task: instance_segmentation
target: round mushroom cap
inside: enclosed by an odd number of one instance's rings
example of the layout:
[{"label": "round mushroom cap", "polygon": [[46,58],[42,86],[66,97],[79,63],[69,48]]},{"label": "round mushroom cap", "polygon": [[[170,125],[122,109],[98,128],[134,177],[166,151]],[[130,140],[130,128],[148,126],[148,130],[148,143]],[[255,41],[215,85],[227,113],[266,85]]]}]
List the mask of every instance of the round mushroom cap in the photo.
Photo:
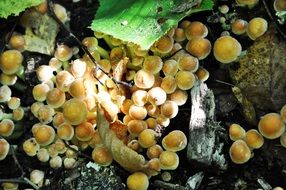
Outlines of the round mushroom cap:
[{"label": "round mushroom cap", "polygon": [[155,76],[153,74],[142,69],[138,71],[137,72],[134,77],[134,82],[137,87],[143,89],[147,89],[152,87],[155,81]]},{"label": "round mushroom cap", "polygon": [[281,108],[280,113],[281,116],[283,121],[286,122],[286,104]]},{"label": "round mushroom cap", "polygon": [[160,87],[155,87],[151,88],[148,92],[148,100],[151,104],[155,105],[159,106],[157,105],[162,105],[166,100],[167,99],[167,95],[165,91]]},{"label": "round mushroom cap", "polygon": [[111,154],[105,146],[96,146],[92,152],[92,157],[94,161],[98,164],[102,166],[107,166],[111,164],[113,159],[112,155]]},{"label": "round mushroom cap", "polygon": [[14,122],[10,119],[3,119],[0,123],[0,135],[6,137],[8,137],[13,133],[14,129]]},{"label": "round mushroom cap", "polygon": [[47,125],[43,125],[45,124],[37,126],[33,132],[33,137],[34,135],[35,139],[39,145],[44,146],[48,145],[52,143],[55,137],[55,131],[51,126]]},{"label": "round mushroom cap", "polygon": [[286,11],[286,0],[274,0],[274,2],[273,6],[275,11],[278,12],[282,11]]},{"label": "round mushroom cap", "polygon": [[183,132],[179,130],[175,130],[171,132],[163,138],[162,143],[163,147],[168,151],[170,151],[174,152],[183,150],[187,145],[187,138]]},{"label": "round mushroom cap", "polygon": [[229,154],[232,161],[237,164],[241,164],[245,163],[249,160],[251,156],[251,152],[249,147],[247,145],[245,141],[238,139],[240,140],[234,141],[229,150]]},{"label": "round mushroom cap", "polygon": [[134,172],[134,173],[128,176],[127,181],[127,186],[129,190],[147,190],[149,185],[149,181],[148,177],[145,173],[141,172]]},{"label": "round mushroom cap", "polygon": [[0,161],[5,159],[9,151],[10,146],[8,142],[4,139],[0,139]]},{"label": "round mushroom cap", "polygon": [[65,122],[61,124],[57,127],[57,134],[60,139],[65,140],[71,140],[73,138],[74,134],[74,127],[68,123]]},{"label": "round mushroom cap", "polygon": [[256,130],[254,129],[252,129],[247,131],[245,137],[245,141],[250,148],[257,149],[261,147],[264,143],[264,139],[262,135]]},{"label": "round mushroom cap", "polygon": [[23,149],[28,156],[34,156],[36,155],[38,150],[40,149],[40,145],[38,143],[35,138],[29,138],[31,139],[27,139],[23,144]]},{"label": "round mushroom cap", "polygon": [[5,50],[0,56],[0,68],[3,73],[10,75],[15,73],[19,70],[22,65],[23,59],[23,57],[20,51],[16,50]]},{"label": "round mushroom cap", "polygon": [[212,48],[211,44],[209,40],[204,38],[194,38],[189,41],[186,46],[186,50],[191,54],[196,57],[200,60],[205,59],[210,53]]},{"label": "round mushroom cap", "polygon": [[230,36],[222,36],[216,40],[214,44],[213,51],[213,53],[216,59],[217,60],[222,63],[229,63],[235,61],[241,53],[242,49],[241,44],[234,38]]},{"label": "round mushroom cap", "polygon": [[78,140],[83,141],[87,141],[91,140],[91,139],[93,136],[95,129],[94,131],[94,126],[89,122],[84,122],[76,126],[75,131],[75,135]]},{"label": "round mushroom cap", "polygon": [[150,129],[145,129],[139,134],[138,139],[138,141],[141,146],[141,147],[146,148],[148,148],[156,144],[156,132],[154,130]]},{"label": "round mushroom cap", "polygon": [[63,114],[65,121],[71,124],[72,125],[77,125],[85,121],[88,112],[87,109],[86,104],[82,101],[78,99],[74,98],[72,98],[64,103],[63,108]]},{"label": "round mushroom cap", "polygon": [[206,26],[201,22],[197,21],[195,21],[188,24],[188,25],[185,29],[185,34],[187,39],[190,40],[194,38],[201,37],[199,38],[203,38],[207,36],[208,34],[208,30]]},{"label": "round mushroom cap", "polygon": [[161,169],[166,170],[174,170],[178,167],[179,163],[179,159],[178,155],[174,152],[168,151],[163,151],[160,155],[159,157]]},{"label": "round mushroom cap", "polygon": [[241,35],[245,33],[247,28],[248,22],[242,19],[238,19],[236,20],[232,23],[231,28],[232,32],[237,35]]},{"label": "round mushroom cap", "polygon": [[245,136],[245,130],[238,124],[237,124],[233,123],[235,124],[230,125],[229,130],[229,136],[231,140],[235,141],[241,139],[243,139]]},{"label": "round mushroom cap", "polygon": [[263,18],[257,17],[255,18],[254,18],[250,20],[248,25],[247,28],[247,35],[248,35],[250,39],[254,40],[261,36],[266,32],[268,28],[268,24],[266,20]]},{"label": "round mushroom cap", "polygon": [[261,118],[258,124],[258,129],[259,131],[265,138],[270,139],[274,139],[279,137],[284,133],[285,129],[285,125],[280,115],[276,113],[268,113]]},{"label": "round mushroom cap", "polygon": [[156,56],[146,56],[143,63],[143,69],[147,72],[154,74],[155,74],[159,73],[163,66],[163,62],[161,58],[162,57]]},{"label": "round mushroom cap", "polygon": [[182,90],[187,90],[191,89],[194,85],[196,81],[195,75],[192,72],[188,71],[180,71],[176,74],[175,78],[177,83],[178,88]]}]

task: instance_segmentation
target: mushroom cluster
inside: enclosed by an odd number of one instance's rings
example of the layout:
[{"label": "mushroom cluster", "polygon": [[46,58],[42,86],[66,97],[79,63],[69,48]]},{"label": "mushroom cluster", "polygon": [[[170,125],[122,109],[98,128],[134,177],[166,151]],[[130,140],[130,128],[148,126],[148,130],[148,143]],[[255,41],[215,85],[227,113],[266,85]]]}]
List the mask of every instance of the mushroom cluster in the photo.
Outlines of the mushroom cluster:
[{"label": "mushroom cluster", "polygon": [[264,138],[269,139],[275,139],[280,138],[280,142],[283,147],[286,147],[286,134],[285,130],[286,130],[285,124],[286,108],[285,104],[281,109],[280,114],[276,113],[269,113],[261,117],[258,124],[258,130],[254,129],[251,129],[246,132],[239,124],[234,124],[230,125],[229,130],[229,135],[230,139],[234,141],[230,148],[229,153],[232,161],[237,164],[242,164],[248,161],[251,157],[253,155],[252,150],[254,149],[258,149],[262,147],[264,143]]}]

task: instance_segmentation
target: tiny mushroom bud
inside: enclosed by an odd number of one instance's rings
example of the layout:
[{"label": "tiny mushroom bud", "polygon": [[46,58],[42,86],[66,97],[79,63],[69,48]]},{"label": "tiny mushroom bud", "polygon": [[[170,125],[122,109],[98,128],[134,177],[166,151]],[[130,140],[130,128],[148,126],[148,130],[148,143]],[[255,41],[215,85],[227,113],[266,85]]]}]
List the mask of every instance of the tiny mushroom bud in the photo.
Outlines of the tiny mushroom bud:
[{"label": "tiny mushroom bud", "polygon": [[0,161],[5,159],[9,151],[10,146],[8,142],[4,139],[0,139]]},{"label": "tiny mushroom bud", "polygon": [[265,138],[270,139],[274,139],[279,137],[284,133],[285,129],[285,125],[280,115],[276,113],[268,113],[261,118],[258,124],[258,127],[259,131]]},{"label": "tiny mushroom bud", "polygon": [[209,73],[205,68],[201,67],[199,67],[195,73],[195,74],[200,81],[205,82],[209,77]]},{"label": "tiny mushroom bud", "polygon": [[97,146],[97,148],[96,146],[92,152],[92,157],[94,161],[98,164],[102,166],[107,166],[111,164],[113,159],[111,154],[108,149],[104,146]]},{"label": "tiny mushroom bud", "polygon": [[15,109],[14,108],[12,115],[13,113],[13,118],[14,120],[19,121],[23,119],[25,112],[24,108],[20,107],[19,107]]},{"label": "tiny mushroom bud", "polygon": [[38,186],[38,187],[42,187],[43,186],[44,178],[45,173],[43,171],[39,170],[33,170],[30,174],[30,178],[31,182],[32,182]]},{"label": "tiny mushroom bud", "polygon": [[61,5],[56,3],[54,4],[53,5],[53,9],[56,16],[62,23],[66,23],[64,22],[68,21],[67,11],[66,11],[65,7],[64,7]]},{"label": "tiny mushroom bud", "polygon": [[280,112],[280,116],[281,116],[283,121],[286,122],[286,104],[281,108]]},{"label": "tiny mushroom bud", "polygon": [[148,171],[148,175],[153,176],[154,176],[158,175],[161,169],[160,164],[160,162],[158,158],[152,158],[152,159],[148,161],[147,165]]},{"label": "tiny mushroom bud", "polygon": [[187,145],[187,139],[185,135],[182,131],[178,130],[175,130],[171,132],[163,138],[162,143],[163,146],[166,150],[174,152],[183,150]]},{"label": "tiny mushroom bud", "polygon": [[199,68],[199,62],[197,58],[190,55],[183,55],[183,56],[179,58],[178,62],[178,66],[179,70],[182,70],[194,72]]},{"label": "tiny mushroom bud", "polygon": [[251,156],[251,152],[248,146],[245,141],[239,139],[239,140],[234,141],[229,150],[229,154],[232,161],[237,164],[241,164],[245,163],[249,160]]},{"label": "tiny mushroom bud", "polygon": [[245,137],[245,133],[246,134],[244,129],[238,124],[232,124],[231,126],[230,124],[229,131],[229,136],[231,140],[235,141],[239,139],[243,139]]},{"label": "tiny mushroom bud", "polygon": [[248,35],[250,39],[254,40],[261,36],[266,32],[268,28],[268,24],[266,20],[264,18],[256,17],[250,20],[248,25],[247,28],[247,35]]},{"label": "tiny mushroom bud", "polygon": [[17,80],[17,75],[13,74],[12,75],[8,75],[4,73],[1,73],[0,76],[0,83],[3,85],[11,86],[15,84]]},{"label": "tiny mushroom bud", "polygon": [[47,162],[48,161],[50,157],[47,149],[46,148],[42,148],[38,150],[37,155],[38,160],[42,162]]},{"label": "tiny mushroom bud", "polygon": [[18,188],[19,184],[17,183],[4,182],[4,183],[1,184],[1,185],[3,189],[4,190],[18,190]]},{"label": "tiny mushroom bud", "polygon": [[174,170],[178,167],[179,163],[179,159],[178,155],[174,152],[168,151],[163,151],[160,155],[159,157],[161,169],[166,170]]},{"label": "tiny mushroom bud", "polygon": [[257,149],[261,147],[264,143],[264,139],[262,135],[255,129],[251,129],[246,132],[245,139],[244,139],[247,144],[250,148]]},{"label": "tiny mushroom bud", "polygon": [[149,185],[149,181],[148,177],[145,173],[141,172],[134,172],[134,173],[128,176],[127,181],[127,186],[129,190],[147,190]]},{"label": "tiny mushroom bud", "polygon": [[185,40],[186,38],[186,36],[183,28],[176,28],[174,32],[174,36],[173,37],[176,42],[181,42]]},{"label": "tiny mushroom bud", "polygon": [[4,85],[0,87],[0,103],[3,102],[8,102],[10,100],[12,93],[11,89],[6,85]]},{"label": "tiny mushroom bud", "polygon": [[72,57],[73,53],[72,48],[69,47],[65,45],[61,44],[62,45],[58,45],[58,47],[56,49],[55,54],[54,54],[57,59],[64,62],[65,61],[67,61]]},{"label": "tiny mushroom bud", "polygon": [[235,61],[241,53],[242,49],[241,44],[234,38],[230,36],[222,36],[216,40],[214,44],[213,51],[214,56],[216,59],[217,60],[222,63],[229,63]]},{"label": "tiny mushroom bud", "polygon": [[237,35],[241,35],[245,33],[247,29],[248,22],[244,20],[240,19],[238,19],[234,21],[231,25],[231,29],[233,33]]},{"label": "tiny mushroom bud", "polygon": [[238,5],[242,6],[246,6],[251,9],[252,8],[257,4],[258,4],[259,0],[237,0],[235,1],[239,4]]},{"label": "tiny mushroom bud", "polygon": [[34,156],[36,155],[38,150],[40,149],[40,145],[38,143],[35,138],[29,138],[31,139],[27,139],[23,144],[23,149],[28,156]]},{"label": "tiny mushroom bud", "polygon": [[60,156],[56,156],[52,158],[51,158],[50,162],[48,163],[50,163],[50,167],[56,169],[62,167],[62,162],[63,162],[61,157]]},{"label": "tiny mushroom bud", "polygon": [[21,34],[17,33],[13,33],[9,41],[9,45],[11,49],[16,49],[22,51],[24,49],[25,41],[24,36]]},{"label": "tiny mushroom bud", "polygon": [[75,167],[76,165],[76,159],[72,158],[65,158],[63,162],[64,163],[64,167],[67,169],[71,169]]}]

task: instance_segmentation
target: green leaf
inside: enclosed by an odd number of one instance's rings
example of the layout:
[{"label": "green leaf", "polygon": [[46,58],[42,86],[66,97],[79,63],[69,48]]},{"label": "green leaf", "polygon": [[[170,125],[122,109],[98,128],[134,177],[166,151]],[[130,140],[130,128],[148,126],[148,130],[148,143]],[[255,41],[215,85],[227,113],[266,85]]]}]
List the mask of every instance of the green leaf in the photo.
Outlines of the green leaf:
[{"label": "green leaf", "polygon": [[97,12],[95,19],[92,23],[91,28],[95,31],[102,32],[111,35],[116,38],[126,41],[135,43],[139,45],[144,49],[149,49],[153,43],[166,33],[171,28],[177,24],[183,18],[193,13],[206,10],[211,10],[213,6],[213,0],[203,0],[199,6],[194,7],[200,0],[159,0],[100,0],[100,6]]},{"label": "green leaf", "polygon": [[43,0],[0,0],[0,17],[5,18],[6,18],[11,15],[15,15],[15,16],[19,15],[19,13],[23,11],[27,8],[40,4]]}]

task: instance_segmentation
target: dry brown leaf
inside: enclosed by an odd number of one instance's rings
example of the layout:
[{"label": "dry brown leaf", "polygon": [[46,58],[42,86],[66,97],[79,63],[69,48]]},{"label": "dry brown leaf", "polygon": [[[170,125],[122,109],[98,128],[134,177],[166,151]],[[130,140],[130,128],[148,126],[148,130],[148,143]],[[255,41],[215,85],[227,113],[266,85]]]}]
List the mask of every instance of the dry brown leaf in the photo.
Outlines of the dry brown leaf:
[{"label": "dry brown leaf", "polygon": [[239,88],[249,101],[253,103],[255,107],[266,110],[279,110],[286,102],[286,82],[285,78],[286,68],[286,59],[285,55],[286,45],[285,41],[281,40],[277,35],[274,27],[270,27],[266,34],[256,40],[252,46],[247,50],[247,54],[239,61],[238,68],[230,67],[230,74],[237,87]]},{"label": "dry brown leaf", "polygon": [[103,110],[99,107],[98,106],[97,123],[97,127],[99,131],[100,136],[102,139],[103,144],[108,148],[112,155],[114,160],[119,163],[122,167],[131,172],[142,170],[143,170],[147,167],[145,166],[146,162],[144,156],[140,154],[128,147],[120,140],[118,138],[115,133],[111,130],[109,125],[110,125],[106,118],[105,118]]}]

